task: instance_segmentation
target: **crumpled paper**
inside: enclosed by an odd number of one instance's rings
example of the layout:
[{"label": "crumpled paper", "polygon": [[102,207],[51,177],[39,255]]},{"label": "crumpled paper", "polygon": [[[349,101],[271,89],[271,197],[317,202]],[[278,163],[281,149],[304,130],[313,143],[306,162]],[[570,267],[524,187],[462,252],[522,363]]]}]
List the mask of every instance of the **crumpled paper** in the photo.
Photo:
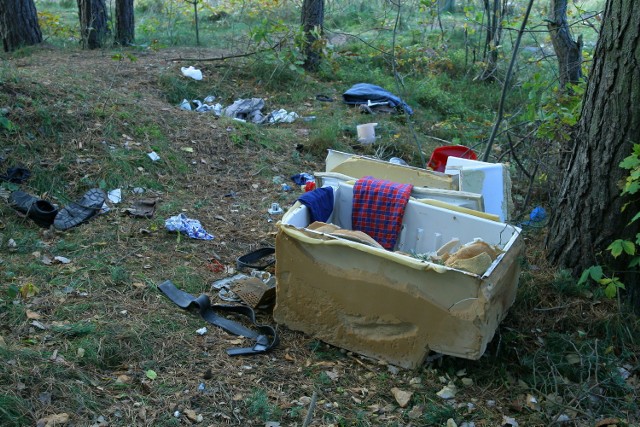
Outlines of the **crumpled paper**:
[{"label": "crumpled paper", "polygon": [[181,232],[188,235],[190,238],[204,240],[210,240],[215,237],[207,232],[206,231],[198,220],[188,218],[185,214],[181,214],[168,218],[165,222],[165,226],[167,230]]}]

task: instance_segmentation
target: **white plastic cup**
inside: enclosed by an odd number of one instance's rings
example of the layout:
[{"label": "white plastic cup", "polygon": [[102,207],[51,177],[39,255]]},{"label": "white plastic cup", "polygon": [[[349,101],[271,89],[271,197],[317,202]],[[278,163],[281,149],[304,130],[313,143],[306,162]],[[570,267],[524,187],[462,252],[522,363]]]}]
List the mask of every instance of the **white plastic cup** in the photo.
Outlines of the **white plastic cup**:
[{"label": "white plastic cup", "polygon": [[368,123],[366,124],[362,124],[357,126],[358,143],[359,142],[364,145],[369,145],[374,143],[376,139],[375,132],[375,126],[377,126],[377,123]]}]

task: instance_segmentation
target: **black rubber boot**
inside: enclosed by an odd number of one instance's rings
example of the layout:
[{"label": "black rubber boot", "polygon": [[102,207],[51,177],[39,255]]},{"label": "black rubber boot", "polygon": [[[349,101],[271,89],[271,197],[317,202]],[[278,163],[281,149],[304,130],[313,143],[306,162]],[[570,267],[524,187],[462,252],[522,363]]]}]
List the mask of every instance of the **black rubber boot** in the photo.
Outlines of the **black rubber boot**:
[{"label": "black rubber boot", "polygon": [[59,211],[54,221],[54,228],[61,230],[65,230],[80,224],[98,213],[103,205],[106,197],[104,192],[100,189],[94,188],[85,193],[81,200],[69,204]]},{"label": "black rubber boot", "polygon": [[53,223],[58,211],[51,203],[45,200],[37,198],[29,194],[22,191],[15,191],[10,194],[9,200],[10,206],[16,210],[24,214],[40,226],[46,228],[50,227]]}]

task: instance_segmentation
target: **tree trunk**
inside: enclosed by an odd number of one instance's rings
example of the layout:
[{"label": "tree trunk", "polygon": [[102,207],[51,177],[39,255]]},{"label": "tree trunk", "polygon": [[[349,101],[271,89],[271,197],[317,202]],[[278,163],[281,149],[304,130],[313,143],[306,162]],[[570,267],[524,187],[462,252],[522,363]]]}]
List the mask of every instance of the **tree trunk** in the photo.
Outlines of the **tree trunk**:
[{"label": "tree trunk", "polygon": [[[566,169],[557,171],[563,178],[557,188],[558,200],[552,212],[550,229],[546,240],[549,259],[561,266],[569,268],[576,274],[595,264],[611,265],[619,271],[626,270],[627,259],[623,265],[615,265],[610,257],[606,257],[605,249],[614,239],[629,237],[635,241],[635,234],[638,230],[637,222],[631,226],[627,226],[632,216],[639,210],[638,203],[634,203],[621,212],[621,206],[629,199],[620,197],[621,190],[620,183],[627,172],[619,167],[619,163],[631,153],[633,144],[640,142],[640,52],[640,9],[634,5],[634,0],[607,0],[601,33],[595,50],[593,67],[589,77],[581,114],[571,151],[563,158]],[[632,293],[632,298],[640,303],[640,284],[637,279],[631,280],[619,275]]]},{"label": "tree trunk", "polygon": [[321,49],[318,45],[318,39],[317,35],[321,35],[323,31],[324,11],[324,0],[303,0],[301,18],[303,29],[305,36],[305,44],[304,49],[305,61],[303,67],[308,71],[313,71],[317,70],[320,63]]},{"label": "tree trunk", "polygon": [[582,62],[582,36],[579,36],[577,41],[573,40],[567,20],[567,0],[551,0],[550,4],[551,14],[547,25],[550,33],[553,46],[558,59],[559,67],[560,88],[564,89],[567,83],[575,84],[579,83],[582,78],[581,64]]},{"label": "tree trunk", "polygon": [[42,42],[42,34],[38,23],[36,7],[33,0],[0,0],[0,36],[2,39],[4,51],[9,52],[21,47],[29,45],[34,45]]},{"label": "tree trunk", "polygon": [[439,11],[453,13],[455,10],[455,0],[438,0],[438,3]]},{"label": "tree trunk", "polygon": [[109,33],[107,23],[107,12],[105,0],[77,0],[79,11],[80,24],[82,43],[83,48],[95,49],[103,46]]},{"label": "tree trunk", "polygon": [[115,43],[124,46],[131,45],[134,41],[135,32],[134,13],[133,0],[116,0],[115,4],[116,24],[116,28]]},{"label": "tree trunk", "polygon": [[484,69],[478,79],[483,80],[495,79],[496,75],[498,58],[498,49],[500,45],[502,32],[502,18],[504,14],[506,5],[506,0],[484,0],[483,3],[485,9],[485,13],[487,17],[487,30],[483,55],[483,59],[485,63]]}]

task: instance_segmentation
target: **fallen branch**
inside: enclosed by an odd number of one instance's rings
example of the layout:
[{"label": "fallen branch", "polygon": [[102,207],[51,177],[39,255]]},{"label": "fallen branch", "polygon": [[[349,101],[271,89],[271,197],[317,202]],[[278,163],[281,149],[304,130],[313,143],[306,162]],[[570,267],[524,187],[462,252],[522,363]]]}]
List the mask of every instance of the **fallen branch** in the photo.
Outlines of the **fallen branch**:
[{"label": "fallen branch", "polygon": [[169,61],[175,62],[180,61],[197,61],[202,62],[223,61],[229,59],[231,59],[247,57],[274,50],[279,47],[283,44],[284,38],[277,42],[277,43],[270,47],[258,50],[251,52],[247,52],[238,54],[228,55],[223,55],[218,57],[208,58],[196,58],[182,57],[169,59]]}]

